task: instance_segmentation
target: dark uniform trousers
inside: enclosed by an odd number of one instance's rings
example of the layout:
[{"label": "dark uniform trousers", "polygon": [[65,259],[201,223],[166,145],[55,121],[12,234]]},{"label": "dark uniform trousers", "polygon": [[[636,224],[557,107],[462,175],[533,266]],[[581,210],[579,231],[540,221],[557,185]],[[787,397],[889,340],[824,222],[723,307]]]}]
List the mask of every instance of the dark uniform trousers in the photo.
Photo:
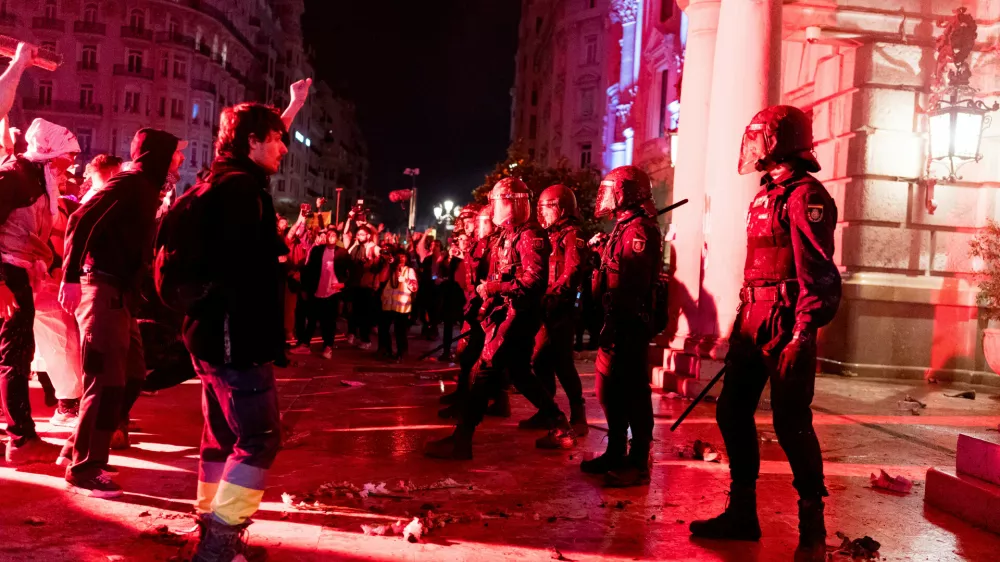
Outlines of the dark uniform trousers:
[{"label": "dark uniform trousers", "polygon": [[482,421],[490,399],[498,395],[503,389],[508,379],[523,396],[542,413],[554,416],[559,415],[559,409],[552,397],[533,374],[531,362],[533,347],[533,338],[540,326],[540,320],[519,317],[516,324],[507,331],[503,345],[489,362],[477,361],[471,373],[471,390],[459,427],[470,432]]},{"label": "dark uniform trousers", "polygon": [[532,362],[535,374],[550,396],[556,396],[556,377],[566,393],[571,406],[578,406],[584,403],[582,383],[574,363],[573,352],[574,326],[570,310],[563,319],[545,322],[536,336]]},{"label": "dark uniform trousers", "polygon": [[[778,374],[777,365],[783,343],[766,354],[763,350],[776,334],[786,332],[794,321],[794,306],[767,300],[742,304],[731,338],[724,384],[717,407],[717,419],[730,459],[731,478],[735,485],[753,486],[759,476],[760,464],[759,446],[754,414],[765,384],[770,380],[773,424],[779,443],[786,454],[793,473],[793,484],[802,498],[815,498],[828,495],[824,483],[821,451],[812,423],[810,404],[813,398],[815,379],[815,352],[800,358],[788,376],[782,379]],[[786,325],[784,331],[777,323]]]},{"label": "dark uniform trousers", "polygon": [[595,363],[597,395],[605,414],[609,429],[608,437],[610,442],[624,443],[631,427],[633,450],[638,453],[643,450],[648,453],[652,437],[654,422],[650,387],[648,378],[649,366],[648,355],[649,331],[642,319],[636,318],[632,321],[615,321],[618,327],[611,343],[600,347]]}]

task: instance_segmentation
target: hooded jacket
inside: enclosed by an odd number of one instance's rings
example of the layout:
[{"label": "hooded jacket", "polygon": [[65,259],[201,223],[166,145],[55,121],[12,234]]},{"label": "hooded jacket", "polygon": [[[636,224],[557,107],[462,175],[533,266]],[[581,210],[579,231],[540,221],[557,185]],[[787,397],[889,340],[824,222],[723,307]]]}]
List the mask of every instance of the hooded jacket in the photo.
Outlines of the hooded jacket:
[{"label": "hooded jacket", "polygon": [[152,260],[156,213],[160,205],[160,196],[178,141],[174,135],[157,129],[145,128],[137,132],[131,144],[132,165],[130,170],[114,176],[105,187],[70,216],[67,229],[64,256],[64,283],[78,283],[85,269],[111,276],[118,280],[124,288],[137,289]]},{"label": "hooded jacket", "polygon": [[212,219],[199,226],[205,241],[204,249],[212,264],[207,274],[211,287],[206,295],[190,307],[184,320],[183,337],[188,350],[194,357],[215,365],[230,365],[240,368],[272,362],[284,354],[283,306],[284,302],[284,271],[278,258],[290,252],[278,232],[273,200],[268,192],[269,178],[263,169],[247,158],[221,156],[213,162],[210,177],[192,188],[203,206],[201,212]]},{"label": "hooded jacket", "polygon": [[0,260],[25,269],[36,270],[36,264],[41,264],[41,270],[51,265],[53,255],[47,244],[53,224],[45,185],[44,164],[35,163],[21,157],[10,156],[0,167]]}]

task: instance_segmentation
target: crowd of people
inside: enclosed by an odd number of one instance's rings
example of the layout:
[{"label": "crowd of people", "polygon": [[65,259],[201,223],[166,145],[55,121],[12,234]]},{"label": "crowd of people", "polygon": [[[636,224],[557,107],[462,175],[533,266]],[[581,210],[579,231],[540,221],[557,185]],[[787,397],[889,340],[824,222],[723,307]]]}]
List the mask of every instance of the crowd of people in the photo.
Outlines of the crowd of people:
[{"label": "crowd of people", "polygon": [[[538,448],[571,449],[588,429],[582,385],[572,357],[586,329],[596,353],[597,395],[608,424],[606,452],[580,464],[584,473],[603,475],[608,486],[648,486],[654,426],[647,351],[656,328],[654,298],[663,254],[649,176],[634,165],[615,168],[602,181],[596,200],[597,217],[616,221],[611,233],[587,239],[582,230],[574,191],[563,185],[548,186],[533,207],[530,188],[516,177],[504,177],[491,189],[488,204],[465,206],[446,241],[430,230],[401,237],[371,222],[361,200],[342,222],[327,220],[322,199],[303,207],[293,224],[277,213],[270,195],[270,177],[280,169],[290,127],[309,94],[310,78],[291,84],[288,108],[245,102],[222,109],[212,165],[193,187],[173,198],[187,143],[168,132],[145,126],[135,133],[127,163],[112,155],[98,155],[77,176],[80,145],[71,130],[38,118],[22,133],[6,120],[18,81],[37,53],[33,46],[21,44],[0,80],[0,392],[7,421],[5,459],[9,466],[51,462],[64,467],[68,491],[102,499],[122,496],[108,452],[129,447],[130,411],[143,390],[157,390],[196,376],[201,381],[203,420],[196,499],[200,536],[194,561],[231,561],[244,549],[241,537],[262,501],[268,472],[280,448],[282,428],[273,368],[289,366],[289,356],[311,354],[318,326],[323,358],[335,359],[338,341],[395,362],[407,358],[409,329],[419,324],[421,337],[442,340],[440,360],[459,363],[458,387],[442,399],[441,417],[457,420],[453,434],[426,444],[425,456],[452,461],[473,458],[473,433],[487,415],[510,417],[510,385],[537,410],[517,427],[546,432],[535,441]],[[840,278],[832,259],[836,206],[822,185],[809,174],[820,169],[812,153],[811,123],[802,111],[781,105],[761,112],[746,130],[740,173],[763,172],[762,191],[751,207],[746,282],[727,362],[730,372],[716,412],[731,461],[732,501],[720,517],[691,523],[691,534],[706,538],[759,540],[755,488],[760,465],[752,413],[765,383],[771,380],[775,430],[789,458],[799,495],[800,541],[795,560],[825,560],[822,460],[811,420],[816,330],[830,321],[839,304]],[[29,398],[29,377],[35,350],[39,377],[57,406],[52,423],[73,428],[62,447],[42,440],[36,431]],[[556,403],[557,379],[569,400],[569,416]],[[336,338],[342,315],[347,334]]]}]

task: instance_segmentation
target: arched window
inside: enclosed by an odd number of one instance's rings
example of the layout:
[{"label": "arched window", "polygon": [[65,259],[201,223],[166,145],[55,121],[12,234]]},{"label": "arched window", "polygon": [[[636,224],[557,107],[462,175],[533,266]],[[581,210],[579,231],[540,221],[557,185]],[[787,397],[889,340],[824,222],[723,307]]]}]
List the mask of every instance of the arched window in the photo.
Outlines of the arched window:
[{"label": "arched window", "polygon": [[90,23],[95,23],[97,20],[98,11],[98,7],[96,3],[91,3],[85,5],[83,12],[83,21]]},{"label": "arched window", "polygon": [[44,7],[44,15],[45,19],[49,20],[53,20],[57,18],[57,0],[46,0]]},{"label": "arched window", "polygon": [[129,25],[133,30],[140,31],[144,31],[145,25],[145,15],[143,11],[136,9],[130,13]]}]

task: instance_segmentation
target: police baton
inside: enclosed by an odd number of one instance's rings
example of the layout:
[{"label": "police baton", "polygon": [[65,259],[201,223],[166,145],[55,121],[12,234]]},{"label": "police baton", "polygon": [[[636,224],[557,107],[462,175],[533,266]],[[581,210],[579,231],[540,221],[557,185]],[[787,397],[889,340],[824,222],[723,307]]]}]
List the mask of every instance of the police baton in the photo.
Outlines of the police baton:
[{"label": "police baton", "polygon": [[688,203],[690,201],[686,198],[682,200],[672,204],[661,210],[656,213],[656,216],[662,215]]},{"label": "police baton", "polygon": [[670,428],[671,432],[675,431],[683,421],[704,398],[713,387],[724,375],[728,365],[724,365],[717,374],[706,386]]},{"label": "police baton", "polygon": [[[429,357],[438,351],[443,349],[446,345],[443,343],[424,354],[417,358],[419,362]],[[474,329],[471,329],[453,338],[453,343],[458,341],[470,335]]]}]

